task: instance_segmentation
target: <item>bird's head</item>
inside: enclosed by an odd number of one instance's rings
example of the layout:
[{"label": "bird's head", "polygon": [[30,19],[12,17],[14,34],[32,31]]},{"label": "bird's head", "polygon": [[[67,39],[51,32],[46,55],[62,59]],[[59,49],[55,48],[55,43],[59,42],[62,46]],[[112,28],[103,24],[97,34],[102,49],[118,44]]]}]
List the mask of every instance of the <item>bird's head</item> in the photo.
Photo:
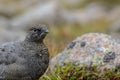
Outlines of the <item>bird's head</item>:
[{"label": "bird's head", "polygon": [[38,42],[43,41],[43,40],[48,33],[49,31],[45,25],[40,24],[40,25],[36,27],[32,27],[29,31],[29,32],[26,38],[27,41]]}]

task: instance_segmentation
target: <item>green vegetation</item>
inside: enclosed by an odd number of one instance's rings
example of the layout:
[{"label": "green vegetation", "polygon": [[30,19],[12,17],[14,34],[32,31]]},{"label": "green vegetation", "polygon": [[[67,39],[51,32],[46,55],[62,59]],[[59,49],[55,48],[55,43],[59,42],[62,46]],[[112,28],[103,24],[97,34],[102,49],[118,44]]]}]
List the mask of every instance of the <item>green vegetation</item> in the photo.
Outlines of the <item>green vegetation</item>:
[{"label": "green vegetation", "polygon": [[117,70],[113,69],[109,70],[111,69],[107,69],[99,70],[101,69],[97,66],[93,66],[89,68],[84,65],[80,67],[75,65],[73,65],[69,63],[64,66],[62,67],[56,67],[55,72],[47,75],[45,75],[39,80],[120,80],[120,72]]}]

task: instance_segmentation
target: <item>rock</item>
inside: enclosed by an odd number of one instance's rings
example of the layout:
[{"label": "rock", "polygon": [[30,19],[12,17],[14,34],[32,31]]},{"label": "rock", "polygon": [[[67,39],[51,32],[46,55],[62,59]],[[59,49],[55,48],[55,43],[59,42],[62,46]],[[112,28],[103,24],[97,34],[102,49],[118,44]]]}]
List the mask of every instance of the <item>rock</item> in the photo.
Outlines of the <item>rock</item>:
[{"label": "rock", "polygon": [[26,34],[21,31],[19,29],[18,31],[14,29],[13,28],[11,25],[10,21],[6,18],[2,16],[0,16],[0,43],[5,42],[18,40],[19,38],[19,40],[22,39],[23,39],[23,34]]},{"label": "rock", "polygon": [[71,24],[75,24],[76,23],[81,25],[82,24],[86,24],[94,22],[97,20],[100,20],[104,18],[105,20],[106,18],[106,12],[104,6],[99,5],[101,4],[96,3],[92,3],[88,5],[85,7],[85,8],[73,10],[65,10],[67,9],[62,10],[61,15],[65,22]]},{"label": "rock", "polygon": [[13,18],[11,21],[11,25],[15,28],[24,30],[25,29],[32,26],[37,25],[40,23],[44,23],[48,24],[52,23],[51,24],[55,23],[57,17],[58,9],[57,11],[58,7],[58,6],[56,2],[57,1],[51,1],[42,5],[39,5],[42,3],[40,3],[37,5],[33,7],[31,8],[33,9],[28,10],[22,14]]},{"label": "rock", "polygon": [[[106,18],[106,13],[105,8],[101,5],[97,3],[91,3],[84,8],[80,9],[68,10],[70,9],[65,9],[62,4],[62,1],[56,1],[52,0],[48,2],[43,4],[42,6],[41,3],[40,3],[28,10],[24,11],[25,12],[20,15],[16,16],[15,17],[11,19],[11,25],[15,27],[15,28],[24,29],[28,28],[29,26],[33,26],[39,24],[39,23],[43,23],[48,24],[52,26],[57,24],[57,25],[61,23],[72,24],[76,24],[76,23],[81,25],[82,24],[88,24],[92,22],[95,22],[96,20],[100,20],[104,18]],[[64,1],[63,2],[64,4]]]},{"label": "rock", "polygon": [[100,69],[106,68],[111,69],[109,68],[114,68],[120,65],[120,45],[118,41],[114,39],[110,36],[105,34],[99,33],[88,33],[90,34],[86,34],[80,37],[79,37],[71,42],[64,51],[63,51],[53,58],[51,59],[50,66],[51,71],[54,71],[55,66],[64,66],[67,62],[71,62],[73,64],[80,66],[84,64],[85,64],[89,67],[93,65],[97,65],[101,68]]},{"label": "rock", "polygon": [[19,32],[11,30],[12,31],[8,30],[7,30],[3,28],[1,28],[0,31],[0,43],[8,42],[12,41],[21,40],[22,40],[26,37],[24,37],[26,33],[24,32]]},{"label": "rock", "polygon": [[0,15],[2,15],[8,17],[12,17],[16,15],[17,14],[19,14],[29,9],[34,6],[35,6],[40,3],[42,4],[43,3],[49,0],[18,0],[20,1],[12,0],[0,0]]},{"label": "rock", "polygon": [[44,44],[43,41],[45,37],[48,32],[48,29],[43,25],[39,25],[39,27],[37,27],[31,28],[28,34],[25,39],[26,40],[13,42],[4,43],[0,45],[0,80],[38,80],[40,76],[42,76],[46,70],[48,66],[49,62],[49,53],[47,48]]},{"label": "rock", "polygon": [[18,30],[13,29],[9,21],[10,20],[5,19],[7,18],[1,17],[0,18],[0,43],[5,42],[13,41],[18,40],[23,40],[24,36],[25,36],[25,32]]}]

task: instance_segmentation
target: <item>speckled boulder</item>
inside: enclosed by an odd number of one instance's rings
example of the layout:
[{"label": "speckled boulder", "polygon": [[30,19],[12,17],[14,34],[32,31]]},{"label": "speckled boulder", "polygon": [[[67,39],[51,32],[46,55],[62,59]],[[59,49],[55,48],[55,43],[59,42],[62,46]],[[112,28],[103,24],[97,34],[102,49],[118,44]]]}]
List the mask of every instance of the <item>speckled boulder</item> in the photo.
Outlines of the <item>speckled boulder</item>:
[{"label": "speckled boulder", "polygon": [[86,34],[80,37],[79,37],[70,43],[64,51],[60,53],[55,57],[51,60],[50,67],[50,68],[53,72],[55,66],[57,65],[62,66],[66,63],[69,62],[70,62],[76,65],[81,65],[86,64],[89,68],[92,65],[97,65],[101,68],[99,69],[109,68],[107,69],[118,67],[120,66],[120,46],[119,41],[118,41],[114,39],[110,36],[105,34],[99,33],[88,33],[90,34]]}]

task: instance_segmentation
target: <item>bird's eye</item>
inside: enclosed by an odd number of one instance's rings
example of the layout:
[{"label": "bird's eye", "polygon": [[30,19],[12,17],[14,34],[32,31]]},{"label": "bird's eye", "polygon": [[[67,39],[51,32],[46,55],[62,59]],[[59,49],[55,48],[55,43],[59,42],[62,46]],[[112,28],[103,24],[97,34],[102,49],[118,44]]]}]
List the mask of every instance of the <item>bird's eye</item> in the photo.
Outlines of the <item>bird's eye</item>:
[{"label": "bird's eye", "polygon": [[36,28],[34,31],[35,32],[37,32]]},{"label": "bird's eye", "polygon": [[40,32],[41,32],[41,29],[37,30]]}]

